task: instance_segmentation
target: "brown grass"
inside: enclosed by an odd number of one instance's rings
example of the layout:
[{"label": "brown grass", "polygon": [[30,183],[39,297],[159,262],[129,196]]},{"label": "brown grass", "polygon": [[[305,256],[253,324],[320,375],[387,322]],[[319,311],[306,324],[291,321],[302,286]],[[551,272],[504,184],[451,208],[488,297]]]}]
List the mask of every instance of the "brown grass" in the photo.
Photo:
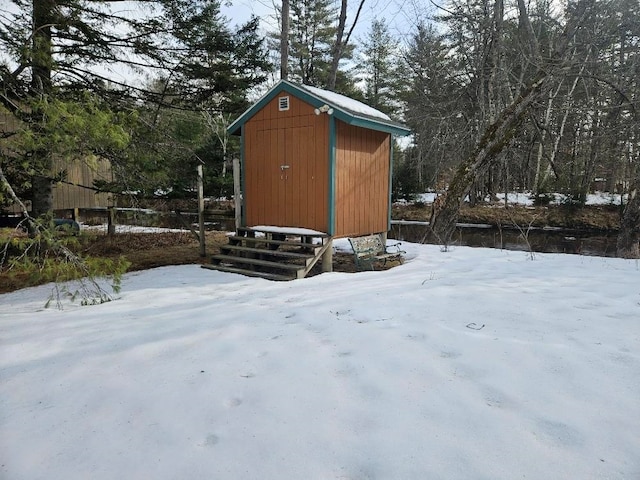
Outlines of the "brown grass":
[{"label": "brown grass", "polygon": [[210,255],[219,252],[219,247],[226,242],[226,234],[222,232],[207,232],[205,236],[206,256],[200,257],[199,242],[191,233],[183,232],[171,232],[169,233],[122,233],[111,236],[103,235],[98,235],[83,248],[81,253],[89,256],[110,258],[124,256],[131,264],[129,271],[135,271],[167,265],[196,264],[207,263]]},{"label": "brown grass", "polygon": [[[227,234],[223,232],[206,232],[206,256],[200,257],[199,241],[190,233],[184,232],[154,233],[121,233],[111,236],[105,234],[85,233],[81,236],[80,246],[76,251],[83,256],[98,257],[115,259],[123,256],[131,264],[128,271],[138,271],[162,266],[192,264],[203,264],[210,263],[210,256],[219,252],[220,246],[227,243]],[[1,270],[0,275],[0,294],[43,283],[32,276],[20,272]],[[351,254],[337,253],[334,257],[334,270],[344,272],[356,272],[355,263]],[[317,265],[309,275],[315,275],[321,272]]]},{"label": "brown grass", "polygon": [[[620,207],[612,206],[592,206],[581,208],[566,206],[533,207],[519,206],[510,206],[506,208],[501,204],[492,204],[473,207],[465,206],[461,209],[458,221],[464,223],[487,224],[497,226],[517,225],[522,226],[551,227],[562,227],[570,229],[603,230],[617,230],[620,222]],[[431,214],[431,205],[427,204],[420,205],[394,206],[392,215],[393,219],[428,221]]]},{"label": "brown grass", "polygon": [[[184,232],[156,233],[121,233],[111,236],[101,233],[84,233],[80,238],[80,245],[77,250],[83,256],[114,258],[123,257],[131,263],[128,272],[170,265],[195,264],[209,263],[211,255],[219,252],[220,246],[227,243],[227,233],[214,231],[206,233],[206,257],[199,256],[199,243],[191,233]],[[619,207],[590,207],[579,209],[558,206],[542,207],[528,207],[514,206],[506,209],[502,206],[490,205],[473,207],[463,207],[459,222],[492,224],[490,225],[550,226],[585,229],[616,230],[619,224]],[[9,272],[0,269],[0,294],[39,284],[38,279],[20,272]],[[393,218],[398,219],[428,221],[431,211],[431,205],[394,207]],[[339,253],[334,256],[334,270],[342,272],[356,272],[352,254]],[[18,232],[5,229],[0,237],[3,244],[10,235],[24,235]],[[310,275],[318,274],[321,270],[317,266]]]}]

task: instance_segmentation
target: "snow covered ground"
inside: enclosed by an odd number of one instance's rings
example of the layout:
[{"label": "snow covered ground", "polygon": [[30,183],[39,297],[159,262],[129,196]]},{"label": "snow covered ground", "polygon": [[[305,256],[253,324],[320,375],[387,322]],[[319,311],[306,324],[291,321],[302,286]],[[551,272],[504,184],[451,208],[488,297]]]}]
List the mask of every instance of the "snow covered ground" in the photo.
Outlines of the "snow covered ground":
[{"label": "snow covered ground", "polygon": [[43,308],[50,285],[0,295],[0,478],[11,480],[64,479],[447,479],[640,479],[640,266],[634,261],[608,258],[537,254],[533,261],[526,253],[459,247],[443,254],[437,246],[405,244],[407,263],[385,272],[333,273],[283,284],[186,266],[160,268],[126,275],[119,300],[86,308],[67,304],[63,311]]},{"label": "snow covered ground", "polygon": [[[596,192],[587,194],[586,205],[620,205],[622,195],[605,192]],[[507,200],[509,204],[513,204],[530,206],[534,204],[530,192],[511,192],[507,194]],[[434,192],[429,192],[416,195],[416,200],[425,203],[433,203],[438,194]],[[561,204],[566,201],[567,196],[559,193],[553,193],[554,200],[550,204]],[[504,202],[505,193],[497,193],[496,196],[501,202]],[[487,197],[486,201],[490,201]]]},{"label": "snow covered ground", "polygon": [[[189,232],[185,229],[172,229],[161,227],[156,227],[129,225],[117,224],[115,228],[116,233],[166,233],[173,232],[171,233]],[[94,225],[79,224],[82,230],[93,231],[105,233],[108,227],[106,224]]]}]

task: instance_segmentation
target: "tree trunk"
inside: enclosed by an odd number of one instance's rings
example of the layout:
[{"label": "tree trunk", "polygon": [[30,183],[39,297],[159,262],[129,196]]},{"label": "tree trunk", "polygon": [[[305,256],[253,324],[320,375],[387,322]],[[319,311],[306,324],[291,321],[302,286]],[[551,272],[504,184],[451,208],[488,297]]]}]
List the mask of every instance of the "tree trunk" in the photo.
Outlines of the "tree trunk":
[{"label": "tree trunk", "polygon": [[430,228],[440,243],[447,246],[454,232],[460,208],[474,181],[485,173],[499,153],[509,144],[532,104],[540,100],[545,91],[544,87],[550,82],[549,75],[545,75],[531,86],[512,104],[503,111],[496,121],[487,128],[471,156],[459,166],[446,192],[435,200],[433,204],[430,222]]},{"label": "tree trunk", "polygon": [[345,39],[343,40],[346,23],[346,13],[348,0],[341,0],[341,7],[337,31],[337,36],[336,41],[332,50],[332,61],[327,85],[329,90],[334,90],[336,85],[339,62],[342,57],[345,46],[347,45],[355,27],[364,4],[365,0],[361,0],[356,15],[349,31]]},{"label": "tree trunk", "polygon": [[53,211],[53,186],[52,182],[49,178],[42,176],[34,176],[32,179],[32,215],[35,217],[46,214]]},{"label": "tree trunk", "polygon": [[[554,79],[565,71],[567,62],[566,54],[570,41],[594,6],[594,1],[585,1],[579,5],[579,9],[569,20],[549,62],[545,65],[541,63],[535,79],[514,101],[499,114],[496,120],[485,129],[474,151],[458,168],[446,192],[433,203],[430,221],[430,229],[441,244],[448,245],[454,232],[460,208],[465,197],[476,180],[486,173],[489,168],[512,139],[532,105],[543,102]],[[530,41],[534,51],[538,48],[533,37]],[[521,20],[526,26],[529,22],[528,17]],[[519,15],[526,16],[526,11],[521,10]]]},{"label": "tree trunk", "polygon": [[289,41],[289,27],[290,5],[290,0],[282,0],[282,21],[281,42],[280,46],[281,62],[281,80],[288,80],[288,63]]},{"label": "tree trunk", "polygon": [[623,215],[620,226],[620,231],[617,240],[617,256],[623,258],[640,258],[640,169],[639,167],[635,180],[629,192],[629,197]]},{"label": "tree trunk", "polygon": [[51,28],[52,22],[52,13],[55,7],[55,0],[32,0],[33,18],[32,46],[33,50],[31,86],[35,94],[48,94],[51,90],[52,44]]},{"label": "tree trunk", "polygon": [[346,20],[347,0],[341,0],[341,6],[335,41],[332,51],[332,60],[328,84],[329,90],[334,90],[335,88],[337,77],[337,72],[340,58],[342,54],[344,44],[343,43],[343,39]]},{"label": "tree trunk", "polygon": [[34,220],[29,214],[28,210],[26,206],[22,201],[16,194],[11,184],[6,177],[2,168],[2,162],[0,162],[0,187],[2,187],[8,195],[11,200],[19,207],[20,211],[26,220],[26,225],[28,230],[33,234],[35,234],[39,228],[37,224]]},{"label": "tree trunk", "polygon": [[539,60],[540,56],[539,44],[534,32],[532,25],[529,18],[524,0],[517,0],[519,15],[518,17],[519,21],[519,27],[522,32],[522,36],[525,38],[525,42],[528,50],[528,60],[531,62],[536,62]]},{"label": "tree trunk", "polygon": [[[31,87],[34,94],[40,97],[45,97],[51,92],[52,86],[51,77],[52,55],[51,26],[52,22],[51,18],[55,5],[54,0],[33,0],[33,34],[32,38],[33,56]],[[52,159],[46,150],[39,150],[32,152],[40,173],[32,178],[32,215],[35,217],[52,212],[53,208],[53,186],[51,181]],[[36,118],[43,114],[34,108],[33,113]]]}]

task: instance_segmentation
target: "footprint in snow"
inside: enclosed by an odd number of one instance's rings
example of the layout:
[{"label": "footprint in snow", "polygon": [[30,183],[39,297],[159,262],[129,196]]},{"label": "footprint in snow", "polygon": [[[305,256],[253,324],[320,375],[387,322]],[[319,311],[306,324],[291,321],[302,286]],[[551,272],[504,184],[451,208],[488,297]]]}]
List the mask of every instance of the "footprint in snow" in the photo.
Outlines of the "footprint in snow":
[{"label": "footprint in snow", "polygon": [[213,434],[209,434],[204,440],[202,443],[198,443],[198,446],[203,447],[212,447],[219,443],[220,439],[217,435]]},{"label": "footprint in snow", "polygon": [[224,403],[224,405],[229,408],[237,407],[241,405],[242,403],[242,399],[237,397],[233,397],[229,399],[227,399]]},{"label": "footprint in snow", "polygon": [[427,335],[423,333],[416,332],[414,333],[410,333],[406,335],[406,338],[410,340],[417,341],[423,341],[427,339],[428,337]]},{"label": "footprint in snow", "polygon": [[440,357],[442,358],[451,359],[455,359],[460,357],[461,355],[460,353],[447,351],[443,351],[440,353]]},{"label": "footprint in snow", "polygon": [[562,422],[543,418],[537,420],[538,433],[543,434],[540,436],[550,443],[557,445],[571,447],[579,446],[584,444],[584,436],[577,430]]}]

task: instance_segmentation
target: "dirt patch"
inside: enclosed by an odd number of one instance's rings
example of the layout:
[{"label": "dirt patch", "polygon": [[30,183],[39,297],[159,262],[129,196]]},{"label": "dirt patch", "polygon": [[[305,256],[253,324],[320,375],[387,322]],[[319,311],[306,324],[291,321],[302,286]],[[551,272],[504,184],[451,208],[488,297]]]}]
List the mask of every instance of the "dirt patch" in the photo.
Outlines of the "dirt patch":
[{"label": "dirt patch", "polygon": [[[191,233],[184,233],[127,233],[110,236],[102,235],[97,237],[83,249],[83,254],[111,258],[123,256],[132,264],[128,271],[134,271],[170,265],[195,264],[209,264],[211,255],[219,253],[221,245],[227,245],[227,232],[206,232],[206,257],[199,256],[199,243]],[[339,252],[334,255],[334,271],[347,272],[357,272],[353,255]],[[321,273],[320,261],[309,275],[311,276]],[[379,266],[378,270],[393,266],[389,262],[388,266]]]},{"label": "dirt patch", "polygon": [[[223,232],[206,232],[206,257],[199,256],[199,242],[190,232],[142,233],[120,233],[113,236],[89,232],[82,235],[77,250],[83,256],[111,258],[125,257],[131,265],[128,271],[134,271],[170,265],[197,264],[205,264],[210,262],[210,256],[219,252],[220,246],[227,243],[227,234]],[[582,208],[575,208],[564,206],[533,207],[513,206],[506,208],[502,205],[493,204],[471,207],[466,206],[461,210],[459,221],[464,223],[487,224],[497,226],[513,226],[561,227],[573,229],[616,231],[620,221],[620,207],[610,206],[593,206]],[[1,271],[0,276],[0,294],[41,283],[30,274]],[[431,213],[431,205],[423,205],[393,206],[393,219],[428,221]],[[334,255],[334,271],[343,272],[356,272],[355,262],[352,255],[340,252]],[[322,272],[318,264],[309,275],[313,276]],[[377,269],[393,268],[394,263],[388,263],[384,266],[380,265]]]},{"label": "dirt patch", "polygon": [[170,232],[166,233],[120,233],[112,236],[102,235],[97,235],[80,251],[83,255],[112,258],[124,256],[131,264],[129,271],[134,271],[168,265],[195,264],[208,263],[210,255],[219,252],[220,245],[227,243],[227,235],[223,232],[209,232],[205,233],[206,256],[201,258],[198,241],[190,232]]},{"label": "dirt patch", "polygon": [[[84,256],[98,257],[115,259],[123,256],[130,263],[129,272],[171,265],[198,264],[210,264],[210,256],[219,252],[221,245],[227,244],[227,232],[206,232],[206,256],[200,257],[199,241],[189,232],[150,233],[119,233],[112,236],[88,232],[81,236],[77,252]],[[18,272],[1,271],[0,276],[0,294],[43,283],[31,275],[23,275]],[[350,273],[357,271],[354,260],[353,255],[347,253],[339,252],[334,255],[333,264],[334,271]],[[321,262],[317,263],[308,276],[313,276],[321,273]],[[382,270],[390,268],[398,264],[393,262],[376,266],[376,270]]]}]

